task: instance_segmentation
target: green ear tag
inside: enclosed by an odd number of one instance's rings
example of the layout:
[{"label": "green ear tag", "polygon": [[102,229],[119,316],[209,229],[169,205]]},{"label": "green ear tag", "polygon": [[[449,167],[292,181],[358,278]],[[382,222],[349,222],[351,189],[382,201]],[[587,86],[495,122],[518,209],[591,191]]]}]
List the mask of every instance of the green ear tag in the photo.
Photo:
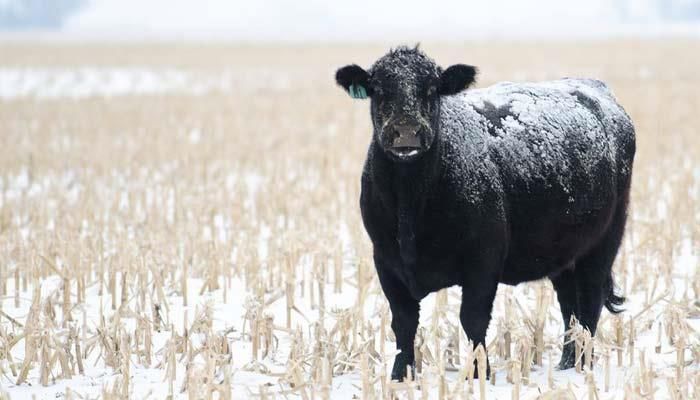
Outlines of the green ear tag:
[{"label": "green ear tag", "polygon": [[360,85],[351,84],[349,87],[349,93],[352,98],[359,99],[366,99],[367,97],[366,91],[364,87]]}]

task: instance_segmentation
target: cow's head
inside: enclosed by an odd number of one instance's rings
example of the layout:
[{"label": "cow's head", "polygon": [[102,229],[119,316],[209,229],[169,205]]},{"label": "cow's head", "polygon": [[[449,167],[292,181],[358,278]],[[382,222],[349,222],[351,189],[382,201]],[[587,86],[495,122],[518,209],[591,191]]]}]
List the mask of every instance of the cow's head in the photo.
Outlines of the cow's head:
[{"label": "cow's head", "polygon": [[380,58],[368,71],[355,64],[342,67],[336,71],[336,81],[354,98],[371,98],[371,113],[375,137],[382,149],[395,161],[404,162],[416,160],[432,146],[439,128],[440,96],[453,95],[465,89],[474,82],[477,68],[459,63],[444,70],[417,48],[399,47]]}]

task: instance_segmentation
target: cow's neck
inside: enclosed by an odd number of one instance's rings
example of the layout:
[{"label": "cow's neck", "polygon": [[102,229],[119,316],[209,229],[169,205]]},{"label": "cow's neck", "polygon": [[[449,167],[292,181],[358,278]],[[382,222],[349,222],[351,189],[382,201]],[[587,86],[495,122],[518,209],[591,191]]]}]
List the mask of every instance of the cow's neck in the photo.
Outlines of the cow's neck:
[{"label": "cow's neck", "polygon": [[437,139],[431,148],[416,161],[408,163],[398,163],[389,161],[386,165],[391,172],[391,189],[395,203],[397,222],[397,237],[399,244],[400,255],[404,265],[410,268],[415,267],[417,254],[416,241],[416,236],[419,230],[427,198],[434,189],[439,177],[440,155],[440,143]]}]

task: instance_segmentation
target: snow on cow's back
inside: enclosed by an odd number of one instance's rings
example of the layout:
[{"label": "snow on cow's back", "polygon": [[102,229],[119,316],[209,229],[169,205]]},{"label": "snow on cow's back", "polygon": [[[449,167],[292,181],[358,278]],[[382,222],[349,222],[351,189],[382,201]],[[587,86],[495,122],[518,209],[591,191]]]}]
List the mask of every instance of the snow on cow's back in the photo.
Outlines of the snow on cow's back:
[{"label": "snow on cow's back", "polygon": [[[631,164],[634,149],[634,132],[629,118],[604,83],[595,79],[566,79],[537,83],[521,83],[503,82],[486,88],[471,90],[444,99],[442,107],[443,130],[454,145],[468,148],[467,153],[486,153],[497,164],[502,174],[513,178],[512,185],[525,186],[534,190],[559,187],[562,193],[574,198],[593,186],[614,185],[614,178],[630,172],[620,170]],[[606,169],[609,174],[601,174],[601,169]],[[622,152],[617,151],[620,146],[624,148]],[[632,151],[628,151],[631,143]]]}]

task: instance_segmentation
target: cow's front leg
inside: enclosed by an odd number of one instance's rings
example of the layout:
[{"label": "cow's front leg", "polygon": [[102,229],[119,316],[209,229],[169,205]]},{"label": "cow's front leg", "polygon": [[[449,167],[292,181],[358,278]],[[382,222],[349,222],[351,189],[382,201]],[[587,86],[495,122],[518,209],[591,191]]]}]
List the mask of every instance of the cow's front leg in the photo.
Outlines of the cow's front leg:
[{"label": "cow's front leg", "polygon": [[408,288],[397,278],[383,261],[379,257],[375,256],[375,261],[381,286],[390,306],[392,317],[391,326],[396,338],[396,346],[400,353],[396,355],[393,366],[391,376],[392,379],[401,381],[406,377],[407,371],[407,367],[411,367],[413,377],[415,373],[414,342],[419,320],[419,301],[413,298]]},{"label": "cow's front leg", "polygon": [[[490,322],[493,303],[497,289],[497,280],[493,279],[487,281],[472,281],[463,285],[462,290],[462,300],[460,310],[460,321],[467,336],[472,342],[475,348],[480,344],[486,348],[486,334],[488,326]],[[490,367],[487,356],[487,380],[490,375]],[[478,371],[475,360],[474,376],[478,378]]]}]

